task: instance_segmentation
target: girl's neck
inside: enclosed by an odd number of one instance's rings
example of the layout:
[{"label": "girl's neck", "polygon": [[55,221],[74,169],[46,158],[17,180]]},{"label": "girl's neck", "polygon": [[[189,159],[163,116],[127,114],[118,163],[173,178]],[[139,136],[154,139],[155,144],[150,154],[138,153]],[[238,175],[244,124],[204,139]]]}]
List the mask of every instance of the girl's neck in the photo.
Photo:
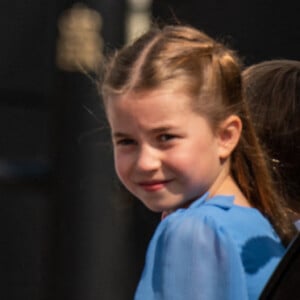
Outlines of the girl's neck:
[{"label": "girl's neck", "polygon": [[251,207],[251,204],[240,189],[230,173],[230,162],[228,159],[224,164],[224,165],[220,173],[214,183],[209,190],[209,196],[212,197],[216,195],[233,195],[234,197],[234,204],[247,207]]}]

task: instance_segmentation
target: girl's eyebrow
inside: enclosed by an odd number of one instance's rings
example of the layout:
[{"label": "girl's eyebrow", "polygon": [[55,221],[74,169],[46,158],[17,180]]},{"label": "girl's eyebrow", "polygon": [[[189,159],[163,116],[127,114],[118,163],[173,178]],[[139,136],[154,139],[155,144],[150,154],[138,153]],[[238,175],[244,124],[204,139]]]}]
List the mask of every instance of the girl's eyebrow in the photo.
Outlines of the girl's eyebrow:
[{"label": "girl's eyebrow", "polygon": [[[167,126],[163,126],[155,128],[149,129],[148,132],[152,134],[157,134],[163,132],[170,131],[168,130],[174,129],[174,126],[169,126],[169,125]],[[122,138],[129,137],[130,135],[123,132],[117,131],[118,132],[113,132],[112,136],[115,138]]]},{"label": "girl's eyebrow", "polygon": [[124,138],[129,136],[130,135],[120,132],[115,132],[112,134],[113,138]]},{"label": "girl's eyebrow", "polygon": [[155,134],[168,131],[174,128],[173,126],[163,126],[155,128],[154,128],[150,130],[150,132]]}]

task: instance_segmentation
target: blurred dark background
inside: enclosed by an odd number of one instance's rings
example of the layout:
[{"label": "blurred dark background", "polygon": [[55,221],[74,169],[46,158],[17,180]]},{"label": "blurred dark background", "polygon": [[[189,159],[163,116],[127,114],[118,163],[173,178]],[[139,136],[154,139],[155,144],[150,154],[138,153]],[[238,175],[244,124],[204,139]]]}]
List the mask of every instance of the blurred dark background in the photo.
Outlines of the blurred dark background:
[{"label": "blurred dark background", "polygon": [[[60,68],[56,65],[56,50],[59,34],[58,21],[63,12],[69,9],[76,2],[63,0],[39,1],[35,0],[19,1],[2,0],[0,6],[0,32],[1,36],[0,59],[0,218],[0,299],[15,300],[69,299],[76,300],[124,300],[131,299],[142,268],[147,244],[159,219],[158,215],[149,212],[135,199],[131,201],[122,201],[119,196],[118,185],[114,172],[108,131],[100,101],[93,78],[94,74]],[[149,8],[154,20],[160,23],[187,23],[200,28],[215,37],[227,42],[240,53],[246,65],[264,60],[277,58],[300,59],[300,34],[298,30],[298,12],[295,1],[226,1],[175,1],[155,0]],[[80,1],[103,16],[99,34],[104,42],[103,52],[107,53],[122,46],[126,40],[126,21],[129,3],[124,0]]]}]

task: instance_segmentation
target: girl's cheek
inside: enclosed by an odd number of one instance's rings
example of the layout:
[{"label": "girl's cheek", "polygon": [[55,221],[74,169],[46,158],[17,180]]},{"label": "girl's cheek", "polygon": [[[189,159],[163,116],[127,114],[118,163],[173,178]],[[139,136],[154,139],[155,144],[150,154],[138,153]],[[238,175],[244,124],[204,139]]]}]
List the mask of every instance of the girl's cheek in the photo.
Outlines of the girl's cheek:
[{"label": "girl's cheek", "polygon": [[175,168],[175,169],[183,163],[181,162],[185,162],[186,164],[187,159],[189,156],[189,154],[187,153],[174,152],[176,151],[172,152],[168,152],[165,156],[165,160],[164,158],[165,164],[166,164]]},{"label": "girl's cheek", "polygon": [[129,169],[129,160],[125,157],[122,155],[115,154],[115,169],[119,178],[121,179],[124,178],[125,175]]}]

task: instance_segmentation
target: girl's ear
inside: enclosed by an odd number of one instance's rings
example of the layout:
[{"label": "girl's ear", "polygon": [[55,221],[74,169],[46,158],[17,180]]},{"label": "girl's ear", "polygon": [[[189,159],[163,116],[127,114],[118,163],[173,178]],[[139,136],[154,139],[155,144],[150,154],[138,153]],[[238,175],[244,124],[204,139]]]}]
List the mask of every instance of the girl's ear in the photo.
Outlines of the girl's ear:
[{"label": "girl's ear", "polygon": [[230,115],[229,117],[222,122],[218,130],[217,135],[219,147],[219,158],[221,159],[225,159],[229,157],[232,152],[235,148],[239,141],[242,129],[242,122],[240,118],[236,115]]}]

